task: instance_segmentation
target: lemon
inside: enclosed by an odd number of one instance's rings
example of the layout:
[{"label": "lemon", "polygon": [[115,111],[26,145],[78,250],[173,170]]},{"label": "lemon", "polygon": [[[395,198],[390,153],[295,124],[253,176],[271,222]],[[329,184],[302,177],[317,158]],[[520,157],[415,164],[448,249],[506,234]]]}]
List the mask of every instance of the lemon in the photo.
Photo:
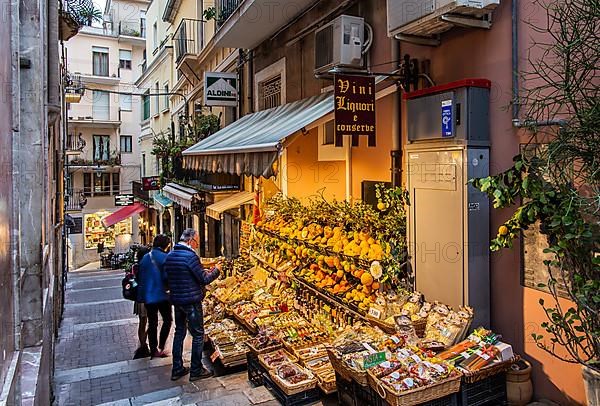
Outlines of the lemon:
[{"label": "lemon", "polygon": [[509,231],[507,226],[503,225],[499,227],[498,232],[499,235],[503,236],[507,235]]}]

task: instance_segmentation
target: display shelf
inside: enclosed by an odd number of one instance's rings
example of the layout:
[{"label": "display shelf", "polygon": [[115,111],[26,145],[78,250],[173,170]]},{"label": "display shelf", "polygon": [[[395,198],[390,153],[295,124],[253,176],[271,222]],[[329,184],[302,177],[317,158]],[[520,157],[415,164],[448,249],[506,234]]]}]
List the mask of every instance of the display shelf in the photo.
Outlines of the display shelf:
[{"label": "display shelf", "polygon": [[320,400],[321,398],[321,391],[316,387],[312,389],[292,395],[288,395],[275,384],[266,371],[263,375],[263,381],[264,385],[283,406],[301,406],[311,404]]},{"label": "display shelf", "polygon": [[319,290],[313,286],[309,283],[298,277],[294,276],[293,280],[312,292],[319,298],[335,306],[345,308],[343,309],[357,318],[363,321],[369,321],[366,317],[353,309],[346,303],[345,303],[340,299]]}]

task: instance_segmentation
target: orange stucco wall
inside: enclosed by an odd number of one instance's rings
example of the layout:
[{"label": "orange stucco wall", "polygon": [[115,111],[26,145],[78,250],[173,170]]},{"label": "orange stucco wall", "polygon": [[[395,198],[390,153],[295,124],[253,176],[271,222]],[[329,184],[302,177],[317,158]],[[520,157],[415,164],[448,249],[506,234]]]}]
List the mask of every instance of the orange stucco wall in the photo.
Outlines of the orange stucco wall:
[{"label": "orange stucco wall", "polygon": [[302,199],[306,199],[311,196],[315,196],[322,188],[324,197],[329,200],[334,199],[341,200],[345,199],[345,163],[342,161],[318,161],[318,129],[313,129],[305,135],[299,135],[287,148],[287,163],[283,169],[284,177],[284,181],[287,181],[288,195]]}]

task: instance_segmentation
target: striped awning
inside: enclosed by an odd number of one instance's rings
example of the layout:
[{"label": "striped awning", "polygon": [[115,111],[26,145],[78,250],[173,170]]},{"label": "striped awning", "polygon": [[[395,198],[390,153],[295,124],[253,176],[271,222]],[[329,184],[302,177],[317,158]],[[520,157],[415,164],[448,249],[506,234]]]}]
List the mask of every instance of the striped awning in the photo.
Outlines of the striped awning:
[{"label": "striped awning", "polygon": [[247,115],[184,151],[184,166],[189,169],[200,170],[218,173],[242,174],[268,178],[277,175],[273,163],[276,162],[284,141],[288,137],[333,111],[333,94],[329,92],[270,109]]},{"label": "striped awning", "polygon": [[102,219],[102,223],[104,227],[110,227],[132,216],[145,210],[146,208],[142,203],[136,202],[132,205],[123,207]]},{"label": "striped awning", "polygon": [[197,196],[198,192],[194,189],[187,187],[174,183],[167,183],[162,190],[162,194],[166,197],[172,201],[189,210],[191,210],[192,202],[193,198]]},{"label": "striped awning", "polygon": [[253,203],[255,197],[255,193],[247,191],[242,191],[217,202],[206,207],[206,212],[207,216],[211,217],[217,220],[220,220],[220,215],[224,212],[231,209],[238,207],[244,204]]}]

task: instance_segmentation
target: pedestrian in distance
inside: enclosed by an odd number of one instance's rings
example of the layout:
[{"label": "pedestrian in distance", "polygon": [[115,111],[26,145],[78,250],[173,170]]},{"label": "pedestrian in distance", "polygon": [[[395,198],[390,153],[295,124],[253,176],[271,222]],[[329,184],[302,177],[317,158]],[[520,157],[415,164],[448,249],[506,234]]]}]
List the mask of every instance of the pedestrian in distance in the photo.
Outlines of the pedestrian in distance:
[{"label": "pedestrian in distance", "polygon": [[[133,313],[138,316],[139,321],[138,328],[138,335],[139,345],[134,354],[134,359],[143,358],[150,356],[150,351],[148,347],[146,327],[147,325],[147,316],[144,304],[136,300],[134,303]],[[150,250],[149,248],[144,246],[139,248],[136,254],[136,263],[132,265],[131,271],[136,278],[136,280],[139,272],[139,264],[142,259]]]},{"label": "pedestrian in distance", "polygon": [[[138,287],[138,300],[145,305],[148,322],[148,327],[147,332],[151,358],[159,357],[164,358],[168,356],[165,347],[172,325],[172,307],[169,299],[167,282],[167,277],[164,269],[164,265],[171,242],[170,238],[164,235],[158,235],[154,238],[152,250],[141,259],[139,272],[137,277]],[[159,338],[157,337],[158,329],[158,314],[160,313],[162,320],[162,324]]]},{"label": "pedestrian in distance", "polygon": [[[204,269],[195,250],[199,247],[198,234],[194,229],[186,229],[182,234],[179,242],[167,256],[165,263],[165,270],[167,274],[171,301],[174,307],[175,319],[175,331],[172,350],[173,362],[171,380],[176,380],[190,373],[190,381],[194,381],[212,376],[212,372],[203,367],[202,360],[204,337],[204,331],[202,301],[205,295],[205,286],[217,279],[220,273],[221,263],[217,264],[214,268],[208,271]],[[186,328],[191,333],[192,342],[191,368],[184,367],[182,358],[183,344],[186,334]]]}]

